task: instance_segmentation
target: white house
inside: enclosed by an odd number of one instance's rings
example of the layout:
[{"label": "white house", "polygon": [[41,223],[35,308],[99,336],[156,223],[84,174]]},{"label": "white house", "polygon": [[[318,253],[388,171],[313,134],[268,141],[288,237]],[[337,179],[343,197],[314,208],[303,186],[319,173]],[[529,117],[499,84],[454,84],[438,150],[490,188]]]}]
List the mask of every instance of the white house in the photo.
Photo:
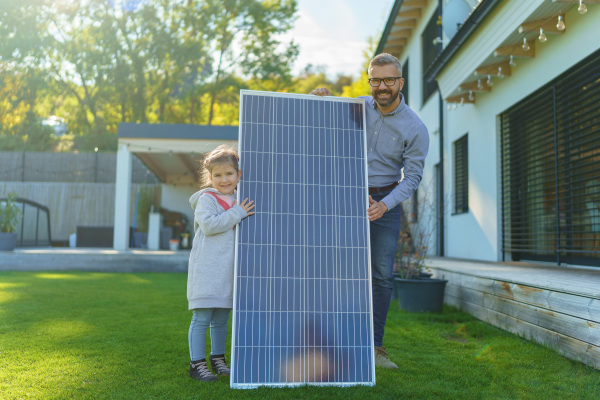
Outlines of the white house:
[{"label": "white house", "polygon": [[445,257],[428,259],[434,276],[448,280],[444,301],[458,307],[491,324],[549,346],[568,357],[600,368],[600,256],[600,2],[587,0],[396,0],[376,52],[391,52],[401,60],[409,87],[404,90],[407,102],[423,119],[431,134],[431,146],[417,198],[435,203],[428,213],[434,218],[420,218],[435,229],[435,244],[429,247],[430,254]]},{"label": "white house", "polygon": [[489,261],[544,261],[558,264],[600,266],[600,61],[600,5],[598,1],[516,0],[396,0],[377,51],[395,54],[403,64],[408,85],[407,102],[424,120],[431,134],[431,146],[420,191],[436,201],[439,215],[435,253],[446,256]]}]

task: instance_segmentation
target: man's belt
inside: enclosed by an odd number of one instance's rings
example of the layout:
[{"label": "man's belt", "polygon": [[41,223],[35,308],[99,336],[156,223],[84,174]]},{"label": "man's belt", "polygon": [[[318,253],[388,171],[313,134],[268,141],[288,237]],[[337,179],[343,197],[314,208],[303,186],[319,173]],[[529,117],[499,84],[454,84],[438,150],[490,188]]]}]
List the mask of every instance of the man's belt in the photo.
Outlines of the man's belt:
[{"label": "man's belt", "polygon": [[394,182],[394,183],[387,186],[381,187],[369,187],[369,194],[377,194],[383,192],[388,191],[394,188],[398,185],[398,182]]}]

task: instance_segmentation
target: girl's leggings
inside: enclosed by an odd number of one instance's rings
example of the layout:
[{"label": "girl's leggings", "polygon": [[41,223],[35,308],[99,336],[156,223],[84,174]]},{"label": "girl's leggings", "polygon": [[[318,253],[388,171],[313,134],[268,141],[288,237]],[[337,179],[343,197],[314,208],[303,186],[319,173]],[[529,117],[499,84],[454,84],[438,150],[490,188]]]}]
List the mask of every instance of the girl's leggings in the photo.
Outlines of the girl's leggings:
[{"label": "girl's leggings", "polygon": [[198,361],[205,358],[205,350],[207,330],[210,326],[211,350],[211,355],[216,355],[225,354],[225,350],[227,333],[227,322],[229,317],[230,309],[222,308],[204,308],[200,309],[194,309],[188,336],[190,355],[191,361]]}]

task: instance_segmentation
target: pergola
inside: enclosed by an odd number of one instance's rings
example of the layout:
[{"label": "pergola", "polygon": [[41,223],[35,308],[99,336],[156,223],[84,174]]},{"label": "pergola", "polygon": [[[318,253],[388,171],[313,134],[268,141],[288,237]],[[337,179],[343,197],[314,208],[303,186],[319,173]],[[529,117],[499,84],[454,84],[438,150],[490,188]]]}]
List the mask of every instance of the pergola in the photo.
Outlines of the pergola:
[{"label": "pergola", "polygon": [[208,126],[176,124],[121,123],[118,128],[118,149],[116,163],[115,204],[113,248],[122,252],[129,248],[130,197],[131,189],[132,154],[134,154],[157,176],[162,183],[171,184],[193,183],[198,181],[196,162],[200,155],[208,152],[222,144],[227,144],[236,147],[238,139],[238,126]]}]

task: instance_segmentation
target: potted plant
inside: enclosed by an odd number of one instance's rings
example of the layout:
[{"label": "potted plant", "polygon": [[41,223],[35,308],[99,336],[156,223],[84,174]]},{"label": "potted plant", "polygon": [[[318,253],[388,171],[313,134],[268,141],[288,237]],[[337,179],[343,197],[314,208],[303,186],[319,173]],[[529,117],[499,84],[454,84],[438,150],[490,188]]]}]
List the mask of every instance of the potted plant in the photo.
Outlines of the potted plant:
[{"label": "potted plant", "polygon": [[427,233],[420,232],[416,232],[417,238],[413,238],[411,231],[411,227],[415,223],[410,223],[400,232],[393,270],[393,274],[395,278],[411,279],[412,278],[429,278],[433,275],[427,271],[425,264],[425,259],[428,247],[426,241],[428,240]]},{"label": "potted plant", "polygon": [[398,299],[401,309],[412,312],[422,311],[442,312],[446,280],[431,278],[431,274],[426,271],[425,260],[435,226],[432,222],[436,214],[435,207],[427,202],[427,199],[420,199],[415,207],[416,195],[411,202],[401,205],[405,211],[405,207],[412,206],[414,211],[409,218],[403,218],[403,228],[399,236],[394,269],[394,279],[393,298]]},{"label": "potted plant", "polygon": [[16,204],[17,197],[16,193],[9,193],[6,199],[0,200],[0,251],[13,251],[16,245],[17,237],[16,228],[20,211]]},{"label": "potted plant", "polygon": [[134,221],[134,230],[133,234],[132,247],[143,248],[147,248],[147,239],[149,216],[154,208],[155,198],[155,188],[150,186],[141,185],[137,194],[136,201],[136,205]]}]

